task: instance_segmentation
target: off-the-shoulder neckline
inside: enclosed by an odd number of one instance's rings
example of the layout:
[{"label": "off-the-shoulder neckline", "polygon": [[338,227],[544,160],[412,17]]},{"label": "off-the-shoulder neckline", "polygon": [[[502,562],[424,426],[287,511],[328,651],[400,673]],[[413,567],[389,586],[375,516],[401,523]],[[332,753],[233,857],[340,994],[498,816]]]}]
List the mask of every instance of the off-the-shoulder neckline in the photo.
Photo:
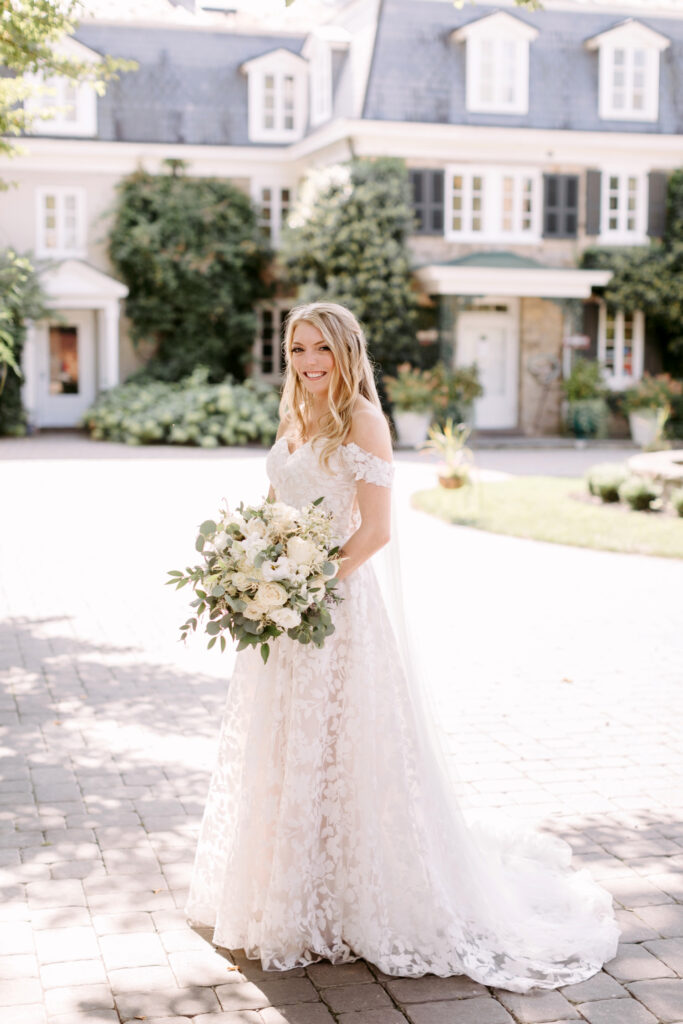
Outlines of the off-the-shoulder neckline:
[{"label": "off-the-shoulder neckline", "polygon": [[[377,459],[389,466],[393,463],[378,456],[359,445],[355,442],[351,441],[341,445],[340,448],[355,448],[364,455]],[[287,449],[288,457],[292,457],[296,453],[312,443],[316,438],[312,438],[300,445],[292,451],[289,450],[289,442],[286,435],[282,435],[275,443],[285,442]]]}]

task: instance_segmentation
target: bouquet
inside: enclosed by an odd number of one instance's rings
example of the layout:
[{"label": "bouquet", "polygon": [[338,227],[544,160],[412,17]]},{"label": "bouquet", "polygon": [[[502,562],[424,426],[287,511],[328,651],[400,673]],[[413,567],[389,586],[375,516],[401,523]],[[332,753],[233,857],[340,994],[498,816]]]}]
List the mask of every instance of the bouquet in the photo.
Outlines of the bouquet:
[{"label": "bouquet", "polygon": [[341,562],[338,546],[333,546],[332,514],[319,506],[323,499],[319,498],[301,509],[268,499],[257,506],[245,506],[242,502],[234,513],[226,507],[216,521],[209,519],[201,524],[195,547],[203,557],[203,564],[169,572],[167,583],[180,588],[190,583],[197,598],[190,603],[196,612],[180,627],[182,640],[204,619],[209,649],[220,639],[221,650],[225,650],[227,632],[238,641],[237,650],[258,646],[265,664],[270,652],[269,641],[286,632],[293,639],[320,647],[334,630],[330,611],[331,605],[342,600],[335,590],[335,575]]}]

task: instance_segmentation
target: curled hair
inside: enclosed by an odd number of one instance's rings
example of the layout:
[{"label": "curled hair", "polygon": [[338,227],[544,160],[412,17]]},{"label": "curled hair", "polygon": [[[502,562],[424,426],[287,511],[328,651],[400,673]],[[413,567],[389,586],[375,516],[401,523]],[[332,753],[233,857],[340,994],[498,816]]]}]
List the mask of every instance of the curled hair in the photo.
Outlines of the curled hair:
[{"label": "curled hair", "polygon": [[312,406],[311,399],[291,363],[291,350],[296,327],[302,323],[307,323],[318,329],[335,357],[328,392],[329,409],[321,418],[317,436],[322,442],[320,456],[322,463],[328,467],[330,455],[343,443],[350,430],[353,410],[358,396],[362,395],[381,411],[381,405],[363,331],[355,316],[347,308],[332,302],[315,302],[293,308],[287,319],[284,346],[286,366],[280,405],[280,417],[293,425],[298,440],[302,443],[307,440],[306,427],[311,420]]}]

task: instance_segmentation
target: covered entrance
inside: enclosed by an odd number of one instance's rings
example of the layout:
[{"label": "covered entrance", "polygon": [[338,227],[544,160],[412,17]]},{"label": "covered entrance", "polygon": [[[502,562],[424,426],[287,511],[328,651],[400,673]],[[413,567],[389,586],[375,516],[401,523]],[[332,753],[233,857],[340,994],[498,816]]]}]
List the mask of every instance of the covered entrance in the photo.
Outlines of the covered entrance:
[{"label": "covered entrance", "polygon": [[[611,271],[550,267],[512,252],[499,251],[474,253],[448,262],[423,266],[415,272],[423,288],[431,296],[447,301],[454,313],[442,327],[442,344],[451,351],[454,366],[477,363],[484,393],[474,404],[474,424],[479,429],[510,429],[520,427],[524,392],[521,379],[525,360],[530,354],[521,325],[521,306],[524,300],[537,299],[588,299],[593,287],[604,286],[611,276]],[[549,336],[544,344],[542,324],[534,344],[534,353],[543,352],[558,356],[557,342]]]},{"label": "covered entrance", "polygon": [[29,422],[35,427],[75,427],[99,391],[119,383],[119,302],[127,293],[127,288],[111,277],[80,261],[68,260],[45,271],[41,280],[49,298],[53,315],[29,326],[22,360],[24,377],[23,400],[29,415]]}]

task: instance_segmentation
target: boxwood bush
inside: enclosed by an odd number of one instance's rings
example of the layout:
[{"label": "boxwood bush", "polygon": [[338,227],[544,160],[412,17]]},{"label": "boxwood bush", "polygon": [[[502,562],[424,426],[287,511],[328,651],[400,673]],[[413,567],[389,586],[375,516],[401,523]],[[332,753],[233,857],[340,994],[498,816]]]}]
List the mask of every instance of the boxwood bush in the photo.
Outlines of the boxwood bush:
[{"label": "boxwood bush", "polygon": [[624,466],[617,463],[601,463],[590,468],[586,475],[588,489],[590,493],[601,498],[602,502],[619,502],[619,487],[626,479],[628,474]]},{"label": "boxwood bush", "polygon": [[132,381],[103,392],[83,416],[82,421],[94,439],[123,442],[133,445],[156,443],[196,445],[207,448],[223,445],[239,445],[249,442],[272,443],[277,430],[279,395],[271,385],[251,380],[237,384],[230,377],[216,384],[208,383],[208,369],[201,367],[179,382],[146,380]]},{"label": "boxwood bush", "polygon": [[640,476],[633,475],[627,478],[619,487],[619,497],[631,506],[634,510],[643,511],[649,509],[653,501],[659,496],[659,492],[651,482]]}]

